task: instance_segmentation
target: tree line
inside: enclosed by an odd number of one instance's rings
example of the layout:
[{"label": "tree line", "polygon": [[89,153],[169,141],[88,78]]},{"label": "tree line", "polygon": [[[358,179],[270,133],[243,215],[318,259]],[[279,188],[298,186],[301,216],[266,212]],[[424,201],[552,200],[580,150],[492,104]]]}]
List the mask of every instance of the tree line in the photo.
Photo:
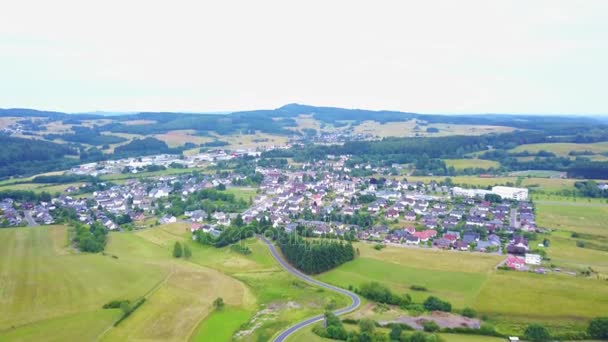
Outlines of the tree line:
[{"label": "tree line", "polygon": [[277,239],[277,243],[288,262],[298,269],[308,274],[316,274],[324,272],[336,267],[346,262],[354,259],[355,252],[351,243],[333,240],[307,240],[296,234],[286,234],[282,233]]}]

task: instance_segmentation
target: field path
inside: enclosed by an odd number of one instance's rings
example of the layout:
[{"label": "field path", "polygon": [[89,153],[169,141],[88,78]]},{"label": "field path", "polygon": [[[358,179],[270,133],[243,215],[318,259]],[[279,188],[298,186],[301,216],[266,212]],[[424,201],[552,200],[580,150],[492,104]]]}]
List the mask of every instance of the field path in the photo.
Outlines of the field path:
[{"label": "field path", "polygon": [[[304,274],[293,267],[286,261],[282,257],[271,242],[266,237],[261,237],[261,239],[268,247],[272,255],[286,271],[306,282],[331,290],[350,297],[352,302],[349,306],[333,311],[336,316],[351,312],[358,308],[361,302],[359,297],[354,293],[344,289],[330,285],[312,278]],[[307,326],[311,325],[324,319],[324,315],[322,314],[307,319],[296,324],[288,328],[279,334],[274,340],[274,342],[283,342],[292,334],[298,330]]]}]

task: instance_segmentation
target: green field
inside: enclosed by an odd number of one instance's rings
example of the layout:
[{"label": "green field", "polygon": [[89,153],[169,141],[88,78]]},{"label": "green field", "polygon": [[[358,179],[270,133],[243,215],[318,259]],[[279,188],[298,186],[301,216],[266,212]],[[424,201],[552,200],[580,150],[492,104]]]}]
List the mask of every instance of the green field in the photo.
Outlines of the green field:
[{"label": "green field", "polygon": [[[450,301],[457,310],[466,306],[473,307],[479,312],[488,316],[490,322],[498,327],[504,333],[520,334],[525,326],[534,320],[547,325],[555,332],[564,332],[584,329],[589,319],[608,310],[608,289],[602,280],[588,279],[564,275],[539,275],[528,273],[495,270],[496,261],[502,258],[481,254],[394,247],[388,247],[380,251],[372,250],[370,246],[357,245],[361,252],[360,257],[333,270],[320,275],[319,279],[343,287],[352,285],[356,287],[365,282],[378,281],[390,287],[398,293],[410,293],[415,301],[422,301],[431,294]],[[409,290],[410,285],[421,285],[428,288],[429,292],[417,292]],[[414,252],[420,255],[414,257]]]},{"label": "green field", "polygon": [[[346,304],[346,298],[323,291],[297,280],[278,266],[264,245],[255,239],[245,242],[254,252],[247,256],[232,252],[229,248],[217,249],[192,243],[186,224],[175,224],[129,233],[112,233],[105,254],[80,254],[67,247],[66,228],[62,226],[0,229],[0,278],[2,282],[0,293],[0,340],[32,341],[37,340],[102,340],[106,341],[145,340],[181,341],[191,339],[220,341],[229,339],[235,331],[244,328],[243,336],[253,340],[265,340],[292,323],[314,314],[322,312],[327,305],[342,306]],[[134,301],[142,297],[148,299],[137,311],[117,327],[112,328],[112,323],[120,317],[120,311],[100,309],[103,304],[116,299],[127,299]],[[193,258],[189,261],[172,259],[171,254],[173,243],[180,240],[193,249]],[[213,311],[212,300],[221,296],[227,304],[222,311]],[[254,317],[262,324],[248,323]],[[227,316],[231,319],[229,324],[223,322]]]},{"label": "green field", "polygon": [[548,143],[530,144],[520,145],[508,151],[512,153],[522,152],[526,151],[532,153],[537,153],[544,150],[545,151],[554,153],[559,156],[568,156],[569,152],[574,151],[578,152],[589,151],[598,154],[608,152],[608,142],[600,142],[598,143],[589,143],[585,144],[569,143]]},{"label": "green field", "polygon": [[600,203],[590,203],[584,199],[579,199],[575,202],[561,202],[557,201],[553,202],[539,202],[537,205],[537,211],[538,215],[537,220],[538,225],[542,227],[597,235],[608,236],[608,205]]},{"label": "green field", "polygon": [[457,170],[461,170],[469,168],[473,168],[488,169],[492,168],[497,169],[501,166],[499,163],[495,161],[479,159],[443,159],[447,167],[453,167]]}]

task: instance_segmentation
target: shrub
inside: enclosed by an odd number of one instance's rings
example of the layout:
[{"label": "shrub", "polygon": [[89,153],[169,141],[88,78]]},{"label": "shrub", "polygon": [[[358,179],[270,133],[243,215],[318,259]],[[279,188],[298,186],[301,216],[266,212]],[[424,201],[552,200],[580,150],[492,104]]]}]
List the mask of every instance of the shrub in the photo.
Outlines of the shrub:
[{"label": "shrub", "polygon": [[428,291],[428,289],[426,287],[418,285],[414,285],[410,286],[410,289],[414,291]]},{"label": "shrub", "polygon": [[102,306],[103,309],[115,309],[120,308],[123,302],[125,302],[128,304],[131,302],[128,300],[113,300],[107,303]]},{"label": "shrub", "polygon": [[450,312],[452,308],[451,304],[449,302],[443,301],[440,299],[434,296],[429,296],[425,301],[423,304],[425,309],[429,311],[441,311]]},{"label": "shrub", "polygon": [[551,337],[547,329],[543,325],[537,324],[531,324],[526,327],[524,334],[524,338],[527,340],[537,342],[543,341],[547,341],[551,339]]},{"label": "shrub", "polygon": [[599,317],[592,319],[588,327],[587,332],[592,338],[603,339],[608,339],[608,317]]},{"label": "shrub", "polygon": [[432,321],[426,321],[422,323],[425,332],[436,332],[440,330],[440,328],[438,324],[436,322]]},{"label": "shrub", "polygon": [[462,315],[466,317],[473,318],[477,316],[477,312],[474,309],[470,308],[467,307],[462,310]]}]

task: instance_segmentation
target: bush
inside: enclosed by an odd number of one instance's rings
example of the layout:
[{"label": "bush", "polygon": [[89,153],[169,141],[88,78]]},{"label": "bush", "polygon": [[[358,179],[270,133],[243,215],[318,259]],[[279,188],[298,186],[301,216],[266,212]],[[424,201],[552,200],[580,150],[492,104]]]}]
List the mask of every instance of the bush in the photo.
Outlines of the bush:
[{"label": "bush", "polygon": [[401,297],[394,293],[387,287],[376,282],[372,282],[368,283],[365,283],[360,286],[359,293],[364,297],[371,300],[381,303],[389,304],[394,305],[407,305],[411,302],[411,298],[409,299],[405,296]]},{"label": "bush", "polygon": [[128,304],[131,302],[128,300],[113,300],[107,303],[102,306],[103,309],[117,309],[121,307],[122,303],[126,302]]},{"label": "bush", "polygon": [[551,339],[551,337],[547,329],[543,325],[537,324],[531,324],[526,327],[524,334],[524,338],[527,340],[536,342],[547,341]]},{"label": "bush", "polygon": [[599,317],[592,319],[588,327],[587,332],[592,338],[601,339],[608,339],[608,317]]},{"label": "bush", "polygon": [[418,285],[413,285],[409,287],[411,288],[410,289],[414,291],[420,291],[424,292],[429,290],[426,287]]},{"label": "bush", "polygon": [[440,328],[438,324],[436,322],[432,321],[426,321],[422,323],[425,332],[436,332],[440,330]]},{"label": "bush", "polygon": [[449,302],[443,301],[435,296],[431,296],[427,298],[423,304],[425,309],[429,311],[441,311],[450,312],[452,308],[451,304]]},{"label": "bush", "polygon": [[181,258],[183,254],[183,250],[181,245],[179,242],[175,242],[173,252],[173,257],[177,258]]},{"label": "bush", "polygon": [[462,310],[462,315],[466,317],[473,318],[477,316],[477,312],[474,309],[470,308],[467,307]]},{"label": "bush", "polygon": [[378,251],[383,249],[384,247],[385,249],[385,245],[381,244],[376,244],[375,246],[374,244],[374,249],[378,250]]}]

